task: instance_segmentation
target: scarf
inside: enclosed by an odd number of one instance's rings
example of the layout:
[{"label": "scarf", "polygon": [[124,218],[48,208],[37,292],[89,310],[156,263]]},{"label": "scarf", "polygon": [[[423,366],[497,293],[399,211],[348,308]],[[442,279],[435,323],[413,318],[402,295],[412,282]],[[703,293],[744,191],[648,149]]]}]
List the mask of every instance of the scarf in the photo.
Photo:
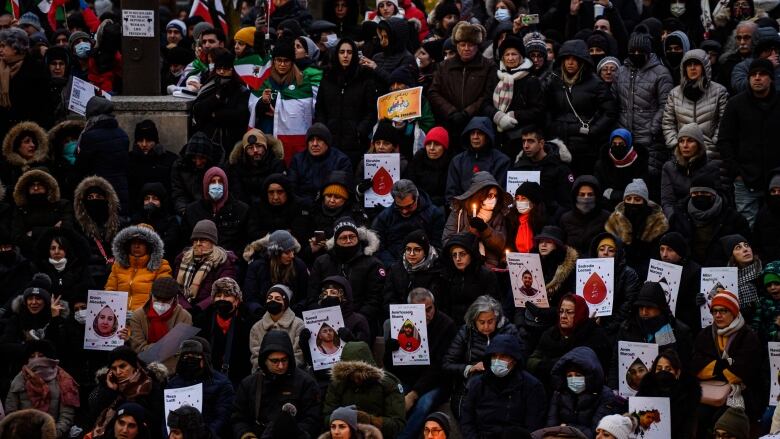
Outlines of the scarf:
[{"label": "scarf", "polygon": [[6,60],[0,62],[0,108],[11,108],[10,89],[10,81],[18,72],[23,64],[24,54],[16,54],[18,55],[13,55]]},{"label": "scarf", "polygon": [[32,407],[43,412],[48,412],[50,407],[51,399],[50,391],[48,383],[56,378],[60,393],[60,404],[78,408],[80,405],[78,386],[73,378],[64,370],[58,367],[59,361],[47,358],[36,358],[29,361],[27,365],[23,366],[22,371],[25,386],[25,390],[32,404]]},{"label": "scarf", "polygon": [[530,217],[529,213],[519,214],[519,225],[516,236],[515,243],[516,250],[521,253],[530,253],[533,248],[534,244],[533,240],[534,236],[533,231],[529,223]]},{"label": "scarf", "polygon": [[226,335],[229,329],[232,322],[232,316],[226,319],[225,319],[218,315],[216,315],[216,322],[221,331],[223,335]]},{"label": "scarf", "polygon": [[758,290],[756,284],[756,280],[762,272],[762,263],[758,258],[754,258],[754,260],[750,265],[738,269],[738,286],[740,306],[742,308],[751,308],[759,299]]},{"label": "scarf", "polygon": [[151,379],[145,371],[136,365],[137,368],[135,374],[130,377],[126,380],[118,384],[117,390],[120,394],[109,406],[102,411],[97,420],[93,432],[93,437],[98,437],[104,434],[109,423],[114,417],[119,406],[125,402],[131,401],[135,401],[141,396],[150,394],[152,390],[153,384]]},{"label": "scarf", "polygon": [[190,299],[196,299],[198,291],[203,280],[213,268],[224,263],[227,259],[227,254],[225,250],[220,247],[215,246],[212,251],[208,254],[195,258],[193,249],[191,247],[185,251],[179,269],[177,276],[177,283],[183,287],[185,291],[185,295]]},{"label": "scarf", "polygon": [[721,196],[716,196],[716,200],[711,208],[705,211],[702,211],[696,208],[689,199],[687,208],[689,213],[692,218],[695,225],[698,226],[703,226],[709,224],[711,220],[721,213],[723,202]]},{"label": "scarf", "polygon": [[624,168],[629,166],[633,164],[637,158],[638,154],[636,150],[632,146],[627,154],[622,159],[618,159],[612,154],[611,147],[609,150],[609,156],[613,162],[616,168]]},{"label": "scarf", "polygon": [[171,318],[173,316],[176,305],[174,303],[166,312],[161,315],[157,313],[153,306],[149,306],[146,314],[149,322],[147,338],[147,343],[154,343],[158,341],[169,332],[168,322]]},{"label": "scarf", "polygon": [[292,84],[300,85],[303,80],[303,75],[300,69],[293,63],[288,73],[282,76],[273,67],[271,70],[271,79],[282,87]]},{"label": "scarf", "polygon": [[714,9],[711,12],[710,7],[709,0],[701,0],[701,8],[702,12],[700,18],[705,32],[709,32],[715,29],[715,25],[713,21],[713,17],[720,15],[723,8],[727,8],[730,0],[719,0]]},{"label": "scarf", "polygon": [[500,62],[500,68],[497,72],[499,81],[494,90],[493,95],[493,103],[496,109],[502,112],[507,112],[513,98],[514,84],[516,80],[520,80],[527,76],[532,65],[530,59],[526,58],[516,69],[509,70],[505,67],[503,61]]},{"label": "scarf", "polygon": [[[729,337],[741,329],[745,325],[745,321],[741,313],[732,321],[732,323],[728,326],[719,330],[713,323],[712,327],[713,333],[718,337]],[[725,348],[724,351],[725,354]]]},{"label": "scarf", "polygon": [[435,248],[431,246],[428,254],[424,260],[413,266],[405,259],[407,258],[402,258],[402,262],[405,270],[409,273],[424,271],[428,270],[435,262],[438,258],[438,254]]},{"label": "scarf", "polygon": [[579,80],[583,70],[583,66],[571,77],[567,74],[563,66],[561,66],[561,78],[565,84],[567,86],[570,88],[576,84]]}]

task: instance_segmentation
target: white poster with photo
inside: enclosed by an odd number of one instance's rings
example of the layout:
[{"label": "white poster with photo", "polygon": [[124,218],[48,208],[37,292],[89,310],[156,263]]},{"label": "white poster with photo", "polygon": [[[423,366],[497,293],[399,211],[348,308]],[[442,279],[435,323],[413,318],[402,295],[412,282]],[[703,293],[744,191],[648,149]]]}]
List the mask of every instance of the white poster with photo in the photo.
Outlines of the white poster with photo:
[{"label": "white poster with photo", "polygon": [[506,191],[513,197],[514,197],[516,189],[524,182],[528,181],[538,183],[536,184],[541,184],[540,175],[540,171],[507,171]]},{"label": "white poster with photo", "polygon": [[542,308],[549,308],[549,304],[539,255],[534,253],[522,253],[510,252],[506,255],[515,307],[518,308],[525,308],[525,303],[529,301]]},{"label": "white poster with photo", "polygon": [[770,387],[769,406],[777,406],[780,398],[780,342],[768,342],[768,346],[770,369]]},{"label": "white poster with photo", "polygon": [[90,82],[71,76],[72,84],[70,92],[70,98],[68,104],[68,110],[72,111],[82,116],[86,116],[86,107],[89,100],[95,95],[102,96],[111,101],[111,95],[90,83]]},{"label": "white poster with photo", "polygon": [[649,263],[648,274],[646,280],[659,283],[665,293],[666,301],[670,308],[671,312],[675,315],[682,273],[682,266],[677,265],[665,262],[659,260],[651,259]]},{"label": "white poster with photo", "polygon": [[[164,419],[167,419],[170,412],[175,410],[184,405],[187,405],[195,408],[202,413],[203,389],[202,383],[199,383],[192,386],[186,387],[167,389],[164,390]],[[166,428],[169,434],[171,433],[166,424]]]},{"label": "white poster with photo", "polygon": [[710,325],[714,322],[709,308],[712,300],[719,290],[727,290],[738,296],[738,267],[702,267],[701,272],[700,292],[706,297],[706,303],[700,306],[700,313],[702,328]]},{"label": "white poster with photo", "polygon": [[591,258],[589,259],[578,259],[576,270],[576,294],[583,297],[586,301],[589,307],[589,315],[597,317],[612,315],[613,304],[614,300],[614,258]]},{"label": "white poster with photo", "polygon": [[302,312],[304,323],[307,329],[312,333],[308,343],[311,354],[314,370],[330,369],[334,363],[339,362],[344,343],[339,337],[337,333],[339,329],[344,327],[344,321],[340,306],[335,306]]},{"label": "white poster with photo", "polygon": [[646,439],[667,439],[672,437],[671,422],[671,411],[669,398],[661,397],[629,397],[629,414],[637,420],[638,424],[638,432],[636,437]]},{"label": "white poster with photo", "polygon": [[394,201],[391,194],[393,184],[400,179],[400,154],[396,153],[389,154],[364,154],[364,179],[372,179],[372,187],[364,193],[364,207],[373,207],[377,204],[384,206],[388,206],[392,205]]},{"label": "white poster with photo", "polygon": [[623,341],[618,341],[618,366],[619,392],[620,396],[627,398],[636,395],[639,388],[639,384],[642,378],[651,368],[653,362],[658,354],[658,345],[654,343],[647,343]]},{"label": "white poster with photo", "polygon": [[85,324],[84,343],[84,350],[103,350],[107,351],[123,345],[124,341],[119,338],[118,331],[126,326],[128,296],[127,292],[88,290],[87,315]]},{"label": "white poster with photo", "polygon": [[416,365],[430,365],[430,353],[424,304],[391,304],[389,308],[391,337],[397,339],[400,348],[392,354],[393,366]]}]

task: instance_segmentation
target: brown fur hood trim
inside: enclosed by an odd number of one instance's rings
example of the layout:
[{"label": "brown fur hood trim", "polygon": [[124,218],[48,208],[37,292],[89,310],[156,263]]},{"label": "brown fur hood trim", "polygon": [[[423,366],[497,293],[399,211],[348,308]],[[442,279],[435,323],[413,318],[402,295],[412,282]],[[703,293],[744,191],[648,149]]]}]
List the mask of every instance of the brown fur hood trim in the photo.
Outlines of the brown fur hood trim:
[{"label": "brown fur hood trim", "polygon": [[[669,223],[660,206],[651,201],[647,201],[651,211],[646,220],[644,230],[640,238],[643,242],[651,242],[663,235],[669,228]],[[616,207],[615,210],[609,217],[605,225],[605,231],[611,233],[616,236],[627,245],[631,244],[633,236],[632,224],[625,215],[624,202],[620,202]]]},{"label": "brown fur hood trim", "polygon": [[[88,238],[104,238],[112,240],[118,231],[120,223],[119,218],[119,200],[117,195],[110,183],[102,177],[96,176],[91,176],[83,179],[78,185],[74,191],[74,212],[76,219]],[[107,194],[109,217],[106,223],[106,236],[100,236],[99,229],[97,225],[88,214],[84,205],[87,190],[92,187],[98,187]]]},{"label": "brown fur hood trim", "polygon": [[486,37],[487,32],[483,26],[479,24],[472,24],[466,21],[460,21],[452,28],[452,39],[456,46],[458,42],[467,42],[480,45]]},{"label": "brown fur hood trim", "polygon": [[[264,133],[267,144],[267,152],[271,152],[275,155],[277,159],[282,160],[284,159],[284,150],[283,143],[275,137],[265,134]],[[244,162],[245,155],[243,153],[244,150],[243,145],[243,141],[238,141],[235,145],[229,156],[228,161],[230,165],[233,165]]]},{"label": "brown fur hood trim", "polygon": [[30,438],[35,437],[43,439],[57,439],[58,435],[57,433],[55,420],[47,413],[34,409],[24,409],[8,414],[0,423],[0,437],[6,438]]},{"label": "brown fur hood trim", "polygon": [[63,141],[66,136],[72,136],[76,139],[78,139],[78,135],[83,131],[85,124],[85,120],[73,119],[69,119],[61,122],[56,125],[48,131],[48,139],[50,147],[49,155],[50,159],[56,159],[57,151],[62,145]]},{"label": "brown fur hood trim", "polygon": [[150,271],[154,272],[158,270],[162,264],[164,249],[164,245],[162,240],[156,232],[147,226],[131,226],[123,229],[116,234],[112,244],[112,251],[118,263],[124,267],[130,267],[129,243],[134,239],[139,239],[147,243],[148,251],[150,257],[146,267]]},{"label": "brown fur hood trim", "polygon": [[360,382],[366,382],[371,381],[378,382],[382,380],[385,375],[383,370],[377,367],[362,361],[342,361],[335,363],[331,371],[332,378],[342,381],[346,381],[354,377]]},{"label": "brown fur hood trim", "polygon": [[[380,430],[372,425],[368,424],[364,424],[358,423],[358,430],[362,433],[365,439],[383,439],[383,436]],[[317,437],[320,439],[332,439],[331,432],[326,432]]]},{"label": "brown fur hood trim", "polygon": [[0,201],[3,201],[5,198],[6,193],[6,189],[5,185],[0,182]]},{"label": "brown fur hood trim", "polygon": [[572,247],[566,245],[566,254],[562,263],[557,268],[552,280],[545,286],[547,291],[548,295],[557,293],[570,274],[575,270],[577,258],[579,257],[578,252]]},{"label": "brown fur hood trim", "polygon": [[[19,123],[13,127],[6,135],[3,142],[2,151],[5,160],[11,165],[20,167],[25,171],[30,168],[33,164],[44,162],[47,158],[48,154],[48,136],[45,130],[36,123],[27,121]],[[13,150],[14,141],[25,132],[31,132],[35,138],[37,147],[32,159],[28,160],[21,157],[18,153]]]},{"label": "brown fur hood trim", "polygon": [[[257,252],[265,252],[268,246],[269,242],[270,233],[265,236],[248,244],[245,248],[242,255],[245,261],[250,262],[253,256]],[[294,251],[296,255],[300,252],[301,246],[295,237],[293,237],[294,243]]]},{"label": "brown fur hood trim", "polygon": [[[380,246],[380,240],[378,235],[373,231],[362,226],[357,228],[359,241],[363,246],[363,253],[369,257],[378,251]],[[334,247],[335,243],[334,237],[330,237],[326,242],[327,249],[330,250]]]},{"label": "brown fur hood trim", "polygon": [[55,178],[45,171],[38,169],[34,169],[26,172],[21,176],[14,187],[13,198],[17,206],[25,206],[28,201],[28,190],[33,181],[40,181],[48,190],[47,199],[50,203],[54,203],[60,200],[60,188]]},{"label": "brown fur hood trim", "polygon": [[[165,365],[159,362],[151,362],[144,367],[145,371],[156,383],[165,384],[170,374],[169,371]],[[103,366],[95,372],[95,382],[99,384],[105,381],[108,371],[108,367]]]}]

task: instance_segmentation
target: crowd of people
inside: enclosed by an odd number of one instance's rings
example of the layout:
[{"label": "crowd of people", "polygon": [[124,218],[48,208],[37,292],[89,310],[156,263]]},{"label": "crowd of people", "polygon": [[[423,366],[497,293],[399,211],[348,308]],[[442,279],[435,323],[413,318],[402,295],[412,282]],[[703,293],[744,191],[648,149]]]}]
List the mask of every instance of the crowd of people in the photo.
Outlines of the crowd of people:
[{"label": "crowd of people", "polygon": [[[176,439],[359,438],[644,438],[662,421],[673,438],[753,438],[780,431],[780,413],[768,395],[780,380],[770,362],[769,342],[780,342],[780,149],[776,143],[780,116],[780,40],[777,2],[746,0],[694,1],[668,0],[412,0],[238,1],[223,11],[209,0],[209,14],[159,8],[161,93],[190,101],[190,135],[185,145],[164,145],[165,129],[149,118],[123,130],[109,97],[123,94],[122,12],[118,0],[55,1],[48,7],[11,1],[0,15],[0,322],[0,438]],[[577,262],[584,258],[612,258],[612,314],[595,318],[577,285]],[[516,300],[513,289],[538,294],[530,270],[510,281],[508,253],[538,253],[548,307]],[[420,106],[411,118],[389,119],[378,112],[379,96],[420,87]],[[126,291],[128,312],[125,326],[108,307],[88,322],[88,291]],[[389,309],[398,303],[424,306],[427,338],[422,344],[412,322],[392,334]],[[655,360],[620,370],[618,347],[619,341],[657,344]],[[651,259],[682,270],[675,304],[663,283],[647,280]],[[202,385],[202,406],[165,410],[164,391]],[[735,267],[738,285],[702,292],[702,267]],[[302,319],[302,312],[339,306],[344,327],[323,326],[315,336]],[[670,411],[629,411],[629,398],[618,389],[626,379],[639,397],[668,398]],[[374,154],[398,154],[397,177],[369,176],[364,160]],[[179,324],[199,330],[164,358],[147,362]],[[71,89],[75,78],[91,83],[97,91],[80,116],[73,111]],[[100,335],[113,334],[124,344],[108,352],[84,348],[87,329]],[[393,353],[426,347],[428,366],[395,364]],[[329,370],[315,370],[312,356],[342,352]],[[383,188],[390,205],[366,203],[366,194]],[[508,192],[508,175],[533,175]]]}]

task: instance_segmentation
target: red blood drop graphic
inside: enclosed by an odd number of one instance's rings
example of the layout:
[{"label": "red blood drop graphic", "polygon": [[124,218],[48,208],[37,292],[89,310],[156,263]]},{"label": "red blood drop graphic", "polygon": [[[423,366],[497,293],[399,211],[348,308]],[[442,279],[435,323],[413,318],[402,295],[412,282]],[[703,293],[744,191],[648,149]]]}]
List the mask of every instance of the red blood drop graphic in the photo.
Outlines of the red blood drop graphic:
[{"label": "red blood drop graphic", "polygon": [[392,176],[389,173],[384,167],[380,167],[375,174],[372,181],[373,187],[374,192],[378,195],[382,196],[386,195],[390,193],[392,188],[393,182]]},{"label": "red blood drop graphic", "polygon": [[584,298],[588,303],[595,304],[601,303],[606,298],[607,292],[607,288],[602,278],[597,273],[593,273],[588,279],[584,285],[583,294]]}]

